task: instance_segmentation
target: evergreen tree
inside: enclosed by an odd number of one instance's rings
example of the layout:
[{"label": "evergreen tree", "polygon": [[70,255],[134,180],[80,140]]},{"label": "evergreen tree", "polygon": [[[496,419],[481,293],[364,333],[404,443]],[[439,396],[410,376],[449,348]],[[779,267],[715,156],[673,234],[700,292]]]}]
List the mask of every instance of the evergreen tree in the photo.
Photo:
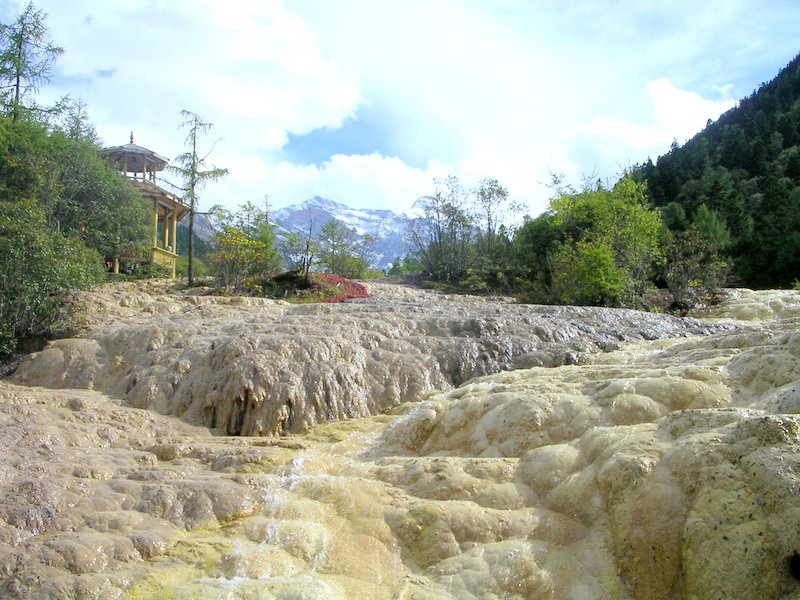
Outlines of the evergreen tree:
[{"label": "evergreen tree", "polygon": [[[734,284],[755,287],[789,286],[798,276],[800,261],[796,260],[798,221],[793,216],[792,192],[800,186],[800,54],[774,78],[707,127],[682,147],[675,146],[654,164],[650,160],[636,169],[636,179],[647,182],[651,200],[658,207],[673,207],[664,213],[668,227],[678,239],[691,222],[696,222],[701,236],[712,234],[703,227],[717,225],[704,221],[706,209],[723,226],[717,233],[727,230],[728,242],[715,250],[723,261],[733,263]],[[676,205],[681,206],[688,220],[673,219]]]},{"label": "evergreen tree", "polygon": [[183,119],[180,128],[189,129],[185,140],[188,150],[176,157],[175,163],[168,168],[183,179],[184,202],[189,204],[188,261],[188,284],[193,286],[193,241],[194,217],[198,201],[198,195],[207,183],[220,179],[228,174],[228,169],[212,167],[206,168],[206,160],[213,149],[203,156],[199,154],[198,147],[199,137],[209,132],[213,127],[212,123],[204,122],[200,116],[195,113],[183,109],[180,114]]},{"label": "evergreen tree", "polygon": [[36,93],[40,85],[49,81],[50,73],[55,60],[63,53],[63,48],[57,46],[47,39],[46,14],[29,2],[17,16],[13,23],[0,25],[0,91],[6,112],[11,115],[13,121],[17,121],[25,108],[23,103],[30,96]]}]

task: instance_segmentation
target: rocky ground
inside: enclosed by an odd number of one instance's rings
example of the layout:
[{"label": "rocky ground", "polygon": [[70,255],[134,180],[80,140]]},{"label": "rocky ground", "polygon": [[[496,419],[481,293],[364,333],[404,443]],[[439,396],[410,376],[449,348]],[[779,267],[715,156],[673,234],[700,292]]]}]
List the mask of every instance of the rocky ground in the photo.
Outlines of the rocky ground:
[{"label": "rocky ground", "polygon": [[625,310],[531,306],[512,303],[507,300],[445,295],[398,285],[372,284],[368,300],[348,303],[295,305],[266,299],[201,295],[202,289],[180,294],[165,294],[156,286],[148,292],[137,286],[109,286],[91,296],[86,337],[56,341],[24,362],[12,379],[16,383],[49,387],[94,389],[123,400],[127,405],[172,415],[232,435],[272,435],[302,432],[319,423],[377,414],[408,401],[416,401],[430,391],[447,389],[479,376],[510,369],[583,363],[593,353],[617,348],[621,342],[709,333],[714,327],[691,320]]},{"label": "rocky ground", "polygon": [[800,294],[789,292],[738,292],[705,321],[602,309],[520,306],[504,300],[446,296],[401,286],[372,285],[372,299],[336,306],[296,306],[265,300],[214,297],[130,284],[106,288],[90,296],[84,338],[59,341],[25,360],[12,379],[0,382],[0,438],[8,452],[0,468],[0,596],[12,598],[514,599],[547,598],[791,598],[800,596],[800,488],[800,326]]}]

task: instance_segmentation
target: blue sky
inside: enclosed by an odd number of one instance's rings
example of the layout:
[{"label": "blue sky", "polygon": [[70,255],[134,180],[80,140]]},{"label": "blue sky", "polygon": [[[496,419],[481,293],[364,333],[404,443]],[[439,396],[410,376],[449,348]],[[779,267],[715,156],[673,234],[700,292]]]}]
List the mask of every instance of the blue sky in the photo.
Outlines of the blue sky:
[{"label": "blue sky", "polygon": [[[107,145],[125,144],[132,129],[137,142],[171,158],[182,152],[185,133],[178,129],[181,109],[194,111],[216,126],[207,139],[213,163],[230,169],[230,177],[209,186],[201,198],[201,209],[220,202],[231,208],[247,200],[260,204],[266,193],[278,207],[318,195],[355,206],[405,210],[420,196],[433,191],[433,178],[455,173],[468,189],[484,177],[497,177],[534,216],[547,207],[549,171],[562,173],[577,183],[585,174],[612,180],[624,167],[664,153],[674,139],[683,142],[775,74],[800,51],[800,2],[772,0],[685,0],[678,1],[392,0],[127,0],[41,0],[35,4],[46,11],[52,39],[66,50],[57,63],[52,85],[42,89],[42,101],[67,93],[84,98],[99,135]],[[0,0],[0,17],[7,23],[23,4],[15,0]]]}]

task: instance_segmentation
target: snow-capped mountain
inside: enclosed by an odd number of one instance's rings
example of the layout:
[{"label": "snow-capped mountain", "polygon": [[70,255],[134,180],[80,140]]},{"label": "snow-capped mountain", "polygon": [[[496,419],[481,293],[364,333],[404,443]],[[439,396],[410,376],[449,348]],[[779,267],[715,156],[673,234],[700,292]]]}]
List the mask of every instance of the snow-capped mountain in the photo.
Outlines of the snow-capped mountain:
[{"label": "snow-capped mountain", "polygon": [[400,215],[390,210],[368,209],[353,209],[344,204],[316,196],[299,204],[291,205],[275,211],[270,217],[270,221],[277,226],[278,234],[283,231],[308,233],[310,225],[312,236],[317,236],[322,226],[330,220],[335,219],[353,230],[360,236],[369,234],[377,238],[375,267],[384,269],[398,256],[405,256],[409,250],[405,240],[405,233],[410,219],[405,215]]}]

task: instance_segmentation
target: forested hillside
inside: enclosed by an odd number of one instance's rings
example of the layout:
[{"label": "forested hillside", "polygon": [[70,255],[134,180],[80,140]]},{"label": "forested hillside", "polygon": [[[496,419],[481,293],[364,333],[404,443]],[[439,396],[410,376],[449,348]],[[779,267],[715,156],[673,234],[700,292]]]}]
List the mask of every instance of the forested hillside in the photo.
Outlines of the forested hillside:
[{"label": "forested hillside", "polygon": [[652,202],[663,209],[665,223],[674,231],[682,231],[703,205],[721,217],[730,232],[730,242],[726,251],[733,261],[733,284],[754,287],[790,286],[800,275],[800,54],[774,78],[726,113],[681,147],[675,144],[669,153],[659,158],[655,165],[650,160],[636,169],[636,177],[647,182]]},{"label": "forested hillside", "polygon": [[97,137],[87,118],[85,105],[81,99],[63,98],[54,106],[40,106],[35,99],[37,86],[48,81],[48,74],[61,49],[47,40],[46,15],[29,3],[12,24],[0,25],[0,360],[18,349],[69,329],[71,316],[75,308],[74,291],[103,280],[105,261],[138,255],[149,241],[149,206],[130,184],[100,158]]}]

